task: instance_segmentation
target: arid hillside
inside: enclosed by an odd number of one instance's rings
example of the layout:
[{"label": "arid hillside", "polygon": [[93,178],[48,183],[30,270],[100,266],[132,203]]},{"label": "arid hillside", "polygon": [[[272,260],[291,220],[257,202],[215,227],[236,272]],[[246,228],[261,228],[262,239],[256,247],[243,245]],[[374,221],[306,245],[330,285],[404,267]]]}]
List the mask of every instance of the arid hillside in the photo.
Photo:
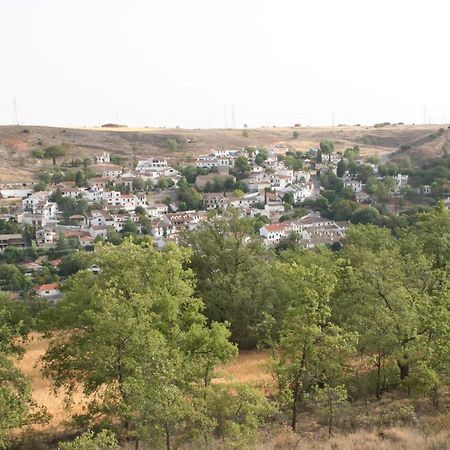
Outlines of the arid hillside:
[{"label": "arid hillside", "polygon": [[[363,155],[376,154],[384,157],[399,149],[403,145],[410,145],[399,156],[410,153],[413,158],[436,156],[441,155],[450,141],[450,131],[446,128],[439,134],[441,126],[435,125],[420,126],[404,125],[382,127],[344,126],[329,128],[261,128],[241,130],[230,129],[187,130],[183,129],[83,128],[84,129],[29,126],[0,126],[0,182],[26,180],[32,180],[40,170],[51,165],[51,160],[36,159],[32,155],[33,150],[53,145],[65,144],[68,149],[65,159],[88,157],[100,151],[108,151],[114,154],[136,158],[155,156],[163,156],[170,159],[179,160],[207,152],[211,149],[232,148],[247,146],[269,146],[282,141],[294,150],[306,150],[312,146],[317,146],[322,139],[331,139],[335,144],[335,149],[339,151],[354,145],[359,145]],[[176,140],[177,149],[172,149],[168,140]],[[293,136],[295,130],[297,138]]]}]

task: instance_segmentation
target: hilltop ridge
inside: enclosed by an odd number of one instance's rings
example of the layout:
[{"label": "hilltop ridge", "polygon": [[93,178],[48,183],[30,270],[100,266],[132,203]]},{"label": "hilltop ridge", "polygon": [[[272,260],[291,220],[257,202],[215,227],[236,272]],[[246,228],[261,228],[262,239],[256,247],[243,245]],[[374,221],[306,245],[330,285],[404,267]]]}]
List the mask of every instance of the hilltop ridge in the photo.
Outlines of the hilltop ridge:
[{"label": "hilltop ridge", "polygon": [[[443,149],[450,141],[450,130],[440,125],[392,125],[380,127],[352,126],[324,127],[283,127],[236,129],[202,129],[128,128],[71,128],[17,125],[18,126],[0,126],[0,182],[13,181],[20,179],[34,179],[39,171],[50,166],[52,161],[33,158],[32,151],[46,146],[66,144],[68,149],[65,159],[88,157],[100,151],[107,151],[118,155],[137,158],[160,156],[175,160],[185,160],[206,152],[213,148],[220,149],[250,146],[270,146],[282,141],[294,151],[304,151],[318,144],[321,140],[328,139],[334,141],[336,152],[356,145],[360,146],[362,155],[388,155],[396,152],[394,156],[398,157],[409,156],[416,159],[442,155]],[[168,140],[176,140],[178,149],[172,150]],[[404,145],[410,145],[405,151],[397,152]],[[440,127],[444,131],[439,134]]]}]

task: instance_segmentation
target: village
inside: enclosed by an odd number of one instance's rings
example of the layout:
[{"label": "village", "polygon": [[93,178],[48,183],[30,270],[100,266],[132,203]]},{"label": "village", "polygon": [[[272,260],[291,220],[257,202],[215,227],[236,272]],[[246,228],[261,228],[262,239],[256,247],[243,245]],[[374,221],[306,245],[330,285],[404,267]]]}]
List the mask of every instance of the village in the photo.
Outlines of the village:
[{"label": "village", "polygon": [[[124,235],[145,234],[152,236],[156,246],[161,249],[168,242],[178,242],[182,230],[194,230],[210,218],[212,210],[219,214],[232,209],[244,217],[252,217],[258,220],[257,234],[266,248],[275,248],[287,240],[293,240],[305,248],[311,249],[319,245],[339,246],[350,223],[350,217],[335,212],[334,217],[321,213],[321,204],[336,196],[336,190],[343,199],[351,199],[364,215],[375,201],[374,182],[387,189],[392,195],[401,196],[408,184],[408,175],[400,173],[380,174],[375,158],[361,159],[358,148],[349,149],[344,153],[329,151],[325,142],[300,154],[292,154],[285,143],[276,143],[270,149],[251,147],[237,149],[213,150],[184,165],[174,164],[163,158],[141,159],[131,166],[128,160],[114,165],[112,155],[107,152],[96,154],[87,161],[77,162],[75,172],[73,168],[74,163],[62,165],[58,177],[47,176],[44,181],[8,183],[0,186],[0,197],[8,200],[8,208],[2,208],[1,222],[13,225],[14,232],[0,234],[0,252],[4,253],[16,249],[33,249],[32,256],[23,257],[22,268],[30,276],[41,269],[43,261],[55,268],[61,261],[58,251],[65,255],[67,251],[92,250],[96,242],[115,241]],[[33,287],[35,295],[54,302],[62,298],[57,282],[40,284]],[[422,186],[419,190],[424,196],[430,193],[430,186]]]}]

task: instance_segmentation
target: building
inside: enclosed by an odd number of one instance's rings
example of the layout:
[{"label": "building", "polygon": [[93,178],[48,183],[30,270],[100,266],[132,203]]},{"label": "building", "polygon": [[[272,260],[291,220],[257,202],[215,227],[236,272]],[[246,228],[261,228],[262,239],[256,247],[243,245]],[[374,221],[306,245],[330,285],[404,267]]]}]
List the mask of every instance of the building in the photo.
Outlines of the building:
[{"label": "building", "polygon": [[168,165],[167,160],[163,159],[149,159],[147,160],[142,160],[138,161],[136,168],[136,172],[143,173],[150,172],[155,169],[157,169],[166,168]]},{"label": "building", "polygon": [[361,182],[363,181],[346,178],[347,179],[343,179],[343,184],[344,188],[348,188],[352,190],[355,194],[356,193],[362,192],[363,188],[363,183]]},{"label": "building", "polygon": [[280,241],[282,239],[289,236],[290,234],[298,231],[298,226],[292,221],[280,222],[282,223],[270,224],[264,225],[259,231],[260,235],[264,240],[264,244],[267,246],[277,245]]},{"label": "building", "polygon": [[107,164],[111,162],[110,155],[108,152],[105,152],[94,155],[91,159],[91,162],[94,164]]},{"label": "building", "polygon": [[51,229],[47,228],[43,228],[36,231],[36,241],[37,245],[44,246],[50,246],[56,242],[56,238],[57,236],[55,232]]},{"label": "building", "polygon": [[39,285],[34,287],[34,291],[36,295],[52,303],[57,303],[62,297],[61,292],[57,283],[51,283],[47,284]]},{"label": "building", "polygon": [[25,246],[25,243],[22,234],[0,234],[0,251],[2,251],[7,247],[16,247],[21,248]]},{"label": "building", "polygon": [[123,170],[120,166],[112,164],[98,164],[92,166],[93,171],[98,175],[102,177],[112,177],[116,178],[120,176],[121,175]]}]

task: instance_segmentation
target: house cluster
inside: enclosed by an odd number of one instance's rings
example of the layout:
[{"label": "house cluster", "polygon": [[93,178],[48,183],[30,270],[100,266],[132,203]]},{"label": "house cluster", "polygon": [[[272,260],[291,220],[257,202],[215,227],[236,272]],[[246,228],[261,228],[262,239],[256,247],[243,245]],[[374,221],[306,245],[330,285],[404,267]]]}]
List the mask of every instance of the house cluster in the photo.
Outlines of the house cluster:
[{"label": "house cluster", "polygon": [[[371,200],[370,195],[365,191],[366,185],[356,176],[346,172],[342,177],[343,187],[351,190],[355,195],[357,201],[362,202],[366,202]],[[395,185],[391,190],[393,194],[400,194],[401,190],[408,185],[408,175],[400,173],[393,177],[395,181]],[[372,164],[373,169],[375,174],[378,174],[377,166]],[[385,177],[377,175],[377,180],[381,180]]]},{"label": "house cluster", "polygon": [[153,219],[151,223],[151,233],[158,247],[163,247],[166,241],[170,241],[177,242],[181,232],[184,230],[194,230],[203,222],[207,219],[206,212],[204,211],[197,211],[193,210],[191,211],[187,211],[171,213],[164,213]]},{"label": "house cluster", "polygon": [[[145,182],[158,183],[159,177],[170,177],[176,185],[180,174],[163,159],[140,160],[134,170],[125,170],[120,166],[111,163],[110,153],[104,152],[91,157],[92,169],[97,176],[87,180],[87,186],[79,187],[73,182],[61,182],[44,191],[33,192],[33,183],[19,183],[0,186],[0,192],[3,198],[21,198],[21,206],[10,218],[21,224],[34,226],[36,230],[36,242],[39,247],[50,247],[55,245],[60,236],[78,239],[81,247],[92,246],[94,240],[99,236],[107,237],[109,231],[114,230],[120,232],[128,221],[139,223],[139,217],[135,209],[139,207],[151,218],[156,218],[168,213],[168,207],[161,203],[148,204],[146,192],[136,192],[133,183],[138,177]],[[59,211],[57,202],[50,200],[56,191],[63,197],[85,200],[90,207],[91,213],[87,215],[72,215],[62,223],[63,211]],[[24,246],[21,236],[5,235],[0,249],[9,246]]]},{"label": "house cluster", "polygon": [[323,244],[332,244],[341,240],[345,235],[345,231],[349,225],[349,221],[336,221],[324,218],[314,214],[309,214],[298,219],[278,223],[268,224],[260,228],[259,233],[266,247],[276,246],[281,240],[292,236],[299,240],[300,243],[307,248],[313,248],[318,245]]},{"label": "house cluster", "polygon": [[234,163],[237,157],[242,156],[247,156],[246,152],[242,149],[232,149],[228,150],[213,150],[206,155],[202,155],[197,158],[196,163],[196,168],[212,169],[222,167],[234,167]]}]

